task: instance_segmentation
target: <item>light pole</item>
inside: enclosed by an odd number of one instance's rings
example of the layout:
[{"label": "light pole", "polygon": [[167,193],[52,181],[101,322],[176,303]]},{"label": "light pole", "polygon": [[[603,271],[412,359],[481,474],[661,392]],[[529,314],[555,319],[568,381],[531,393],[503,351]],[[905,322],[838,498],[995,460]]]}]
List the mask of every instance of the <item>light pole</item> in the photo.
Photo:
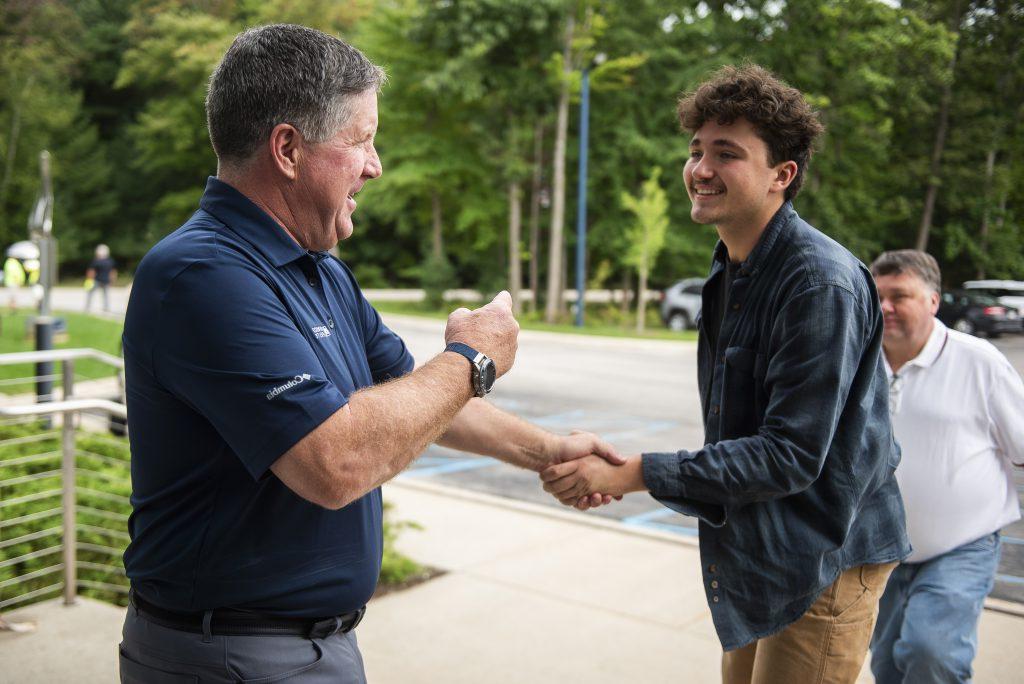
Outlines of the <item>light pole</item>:
[{"label": "light pole", "polygon": [[[576,253],[576,279],[577,299],[575,327],[583,327],[584,323],[586,280],[586,240],[588,153],[589,115],[589,76],[590,64],[583,66],[581,74],[581,96],[579,150],[577,230]],[[605,53],[598,53],[592,60],[592,65],[599,65],[605,61],[606,57]]]},{"label": "light pole", "polygon": [[[50,154],[44,149],[40,154],[41,189],[35,205],[28,219],[29,237],[37,244],[40,254],[39,280],[43,289],[43,293],[39,303],[39,314],[35,320],[36,350],[49,350],[53,348],[53,336],[54,320],[51,315],[50,304],[51,288],[56,279],[56,243],[52,235],[53,194],[50,167]],[[48,361],[36,363],[37,389],[37,402],[53,401],[53,363]]]}]

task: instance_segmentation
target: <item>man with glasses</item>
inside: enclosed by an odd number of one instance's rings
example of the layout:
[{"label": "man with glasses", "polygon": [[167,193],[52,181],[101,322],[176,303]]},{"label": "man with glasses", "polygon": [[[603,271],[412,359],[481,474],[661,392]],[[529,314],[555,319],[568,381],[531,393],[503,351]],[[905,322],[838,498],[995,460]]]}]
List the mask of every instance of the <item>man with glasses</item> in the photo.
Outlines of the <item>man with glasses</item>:
[{"label": "man with glasses", "polygon": [[914,249],[882,253],[871,266],[881,301],[884,323],[883,348],[890,385],[890,410],[894,432],[903,452],[897,476],[903,496],[913,552],[891,575],[881,602],[873,639],[871,667],[878,684],[905,682],[970,682],[977,643],[977,624],[985,596],[991,590],[1000,555],[999,529],[1021,517],[1011,466],[1024,464],[1024,383],[1005,357],[988,342],[947,328],[935,318],[940,296],[940,272],[934,257]]}]

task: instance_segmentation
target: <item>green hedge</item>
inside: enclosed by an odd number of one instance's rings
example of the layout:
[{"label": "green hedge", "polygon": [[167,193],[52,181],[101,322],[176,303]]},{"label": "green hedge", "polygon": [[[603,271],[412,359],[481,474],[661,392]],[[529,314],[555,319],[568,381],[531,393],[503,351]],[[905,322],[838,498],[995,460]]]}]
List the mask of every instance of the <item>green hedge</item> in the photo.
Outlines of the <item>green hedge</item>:
[{"label": "green hedge", "polygon": [[[121,556],[128,541],[126,517],[131,511],[127,503],[115,499],[130,496],[129,447],[126,439],[81,431],[76,434],[76,491],[79,594],[126,606],[127,595],[97,585],[102,584],[127,587]],[[60,548],[62,533],[61,499],[59,491],[53,495],[0,508],[0,523],[35,514],[41,516],[0,529],[0,563],[48,547],[58,547],[51,553],[0,568],[0,602],[63,581],[63,574],[59,571],[18,581],[14,578],[58,565],[62,560]],[[49,429],[40,422],[0,425],[0,480],[53,472],[51,477],[0,487],[0,502],[61,489],[60,429]],[[381,582],[398,584],[423,571],[417,564],[394,550],[393,542],[399,531],[411,524],[391,522],[386,514],[384,526],[385,546]],[[33,533],[45,533],[42,537],[3,547],[5,541]],[[61,595],[62,587],[56,587],[35,600]],[[115,547],[113,554],[96,549],[91,546]],[[25,604],[11,605],[8,611]],[[114,566],[113,571],[99,566]]]}]

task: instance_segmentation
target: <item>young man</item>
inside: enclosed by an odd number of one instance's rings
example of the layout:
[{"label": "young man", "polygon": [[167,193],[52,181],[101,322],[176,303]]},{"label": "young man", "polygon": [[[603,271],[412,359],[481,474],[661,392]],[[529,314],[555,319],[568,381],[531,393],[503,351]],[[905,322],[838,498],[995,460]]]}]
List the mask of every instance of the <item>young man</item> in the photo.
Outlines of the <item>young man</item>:
[{"label": "young man", "polygon": [[986,595],[991,590],[999,559],[999,529],[1021,517],[1012,466],[1024,464],[1024,383],[1005,357],[988,342],[947,328],[935,318],[940,296],[940,271],[934,258],[918,250],[884,252],[871,266],[881,300],[884,323],[883,347],[890,384],[890,408],[894,431],[904,455],[897,475],[907,514],[907,529],[915,550],[892,574],[880,604],[879,620],[872,641],[871,668],[878,684],[913,682],[949,683],[970,681],[977,642],[977,625]]},{"label": "young man", "polygon": [[700,542],[705,590],[723,649],[723,680],[731,682],[855,682],[866,654],[880,596],[891,569],[910,551],[894,469],[898,461],[888,415],[886,382],[881,356],[882,322],[878,299],[868,270],[845,249],[800,219],[791,203],[802,183],[814,140],[824,129],[801,95],[758,66],[726,67],[679,103],[680,122],[692,135],[684,176],[695,222],[715,225],[720,237],[704,292],[698,349],[698,378],[705,423],[705,445],[694,450],[637,455],[618,467],[605,467],[594,458],[551,467],[541,473],[547,490],[569,505],[595,490],[616,495],[645,489],[670,508],[700,518]]}]

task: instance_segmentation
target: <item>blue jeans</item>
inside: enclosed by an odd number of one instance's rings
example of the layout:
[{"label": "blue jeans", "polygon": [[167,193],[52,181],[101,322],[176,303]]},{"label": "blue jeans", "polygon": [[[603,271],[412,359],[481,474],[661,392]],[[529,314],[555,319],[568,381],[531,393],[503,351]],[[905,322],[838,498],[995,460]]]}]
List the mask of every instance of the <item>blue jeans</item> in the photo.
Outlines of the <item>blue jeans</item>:
[{"label": "blue jeans", "polygon": [[970,682],[972,675],[972,663],[977,649],[977,625],[985,597],[992,588],[999,558],[1000,540],[997,532],[961,546],[926,562],[901,564],[891,575],[879,607],[879,615],[872,640],[871,669],[878,684],[895,684],[905,682]]}]

